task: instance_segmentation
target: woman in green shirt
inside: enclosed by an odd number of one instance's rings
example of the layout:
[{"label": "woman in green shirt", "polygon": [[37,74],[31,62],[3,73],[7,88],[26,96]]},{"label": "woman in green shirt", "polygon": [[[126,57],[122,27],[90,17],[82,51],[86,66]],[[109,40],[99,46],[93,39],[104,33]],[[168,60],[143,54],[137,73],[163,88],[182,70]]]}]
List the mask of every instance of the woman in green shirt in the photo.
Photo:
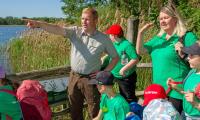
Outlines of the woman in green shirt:
[{"label": "woman in green shirt", "polygon": [[[153,83],[162,85],[165,89],[165,91],[168,87],[166,82],[169,77],[173,79],[177,82],[181,81],[185,78],[188,73],[190,69],[190,67],[181,59],[176,51],[180,51],[181,46],[191,46],[197,39],[197,37],[191,32],[185,32],[187,31],[185,26],[180,15],[178,13],[176,9],[173,4],[171,4],[162,8],[161,9],[158,19],[160,24],[160,32],[144,44],[143,45],[142,37],[145,31],[150,28],[153,24],[151,23],[146,24],[146,25],[139,30],[137,40],[136,49],[138,54],[147,53],[149,53],[152,59],[153,79]],[[171,90],[169,94],[168,93],[169,101],[173,103],[174,107],[181,113],[183,108],[182,105],[182,95],[176,91],[175,90]],[[185,36],[183,41],[184,45],[183,44],[179,42],[179,38],[183,36]],[[181,84],[179,87],[183,87]]]}]

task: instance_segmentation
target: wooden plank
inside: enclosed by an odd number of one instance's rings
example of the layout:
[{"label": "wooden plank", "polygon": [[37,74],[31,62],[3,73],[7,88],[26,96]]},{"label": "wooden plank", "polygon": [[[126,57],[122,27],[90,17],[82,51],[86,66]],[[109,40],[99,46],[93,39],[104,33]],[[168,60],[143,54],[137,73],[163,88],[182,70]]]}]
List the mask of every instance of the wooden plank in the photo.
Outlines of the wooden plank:
[{"label": "wooden plank", "polygon": [[144,91],[135,91],[136,96],[139,97],[143,96],[144,95]]},{"label": "wooden plank", "polygon": [[37,70],[26,72],[19,73],[13,74],[11,74],[7,75],[7,78],[11,80],[16,80],[20,81],[28,79],[33,79],[42,80],[51,78],[55,78],[63,76],[69,76],[69,73],[71,69],[70,66],[63,66],[61,67],[57,67],[45,70]]},{"label": "wooden plank", "polygon": [[138,63],[137,66],[139,68],[151,68],[152,67],[152,63]]},{"label": "wooden plank", "polygon": [[[70,73],[71,67],[69,66],[60,66],[62,67],[49,68],[51,69],[43,70],[36,70],[27,72],[23,72],[14,74],[11,74],[7,75],[7,78],[11,80],[17,80],[21,81],[27,79],[34,79],[41,80],[53,78],[58,78],[64,76],[69,76],[69,71]],[[150,63],[138,63],[137,66],[139,68],[151,68],[152,66],[152,64]]]},{"label": "wooden plank", "polygon": [[135,44],[136,43],[137,35],[138,31],[139,19],[133,16],[130,16],[127,21],[127,33],[126,37],[130,42]]}]

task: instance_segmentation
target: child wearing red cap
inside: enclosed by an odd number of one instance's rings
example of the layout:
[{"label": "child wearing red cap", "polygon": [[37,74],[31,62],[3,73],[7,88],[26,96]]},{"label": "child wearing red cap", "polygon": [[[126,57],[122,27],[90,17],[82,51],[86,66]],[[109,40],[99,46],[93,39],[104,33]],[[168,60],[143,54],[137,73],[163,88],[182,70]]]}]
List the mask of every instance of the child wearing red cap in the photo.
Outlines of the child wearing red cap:
[{"label": "child wearing red cap", "polygon": [[[135,91],[137,78],[136,69],[136,65],[139,61],[138,56],[136,53],[135,47],[126,39],[125,39],[122,28],[120,25],[116,24],[113,24],[106,32],[106,34],[109,34],[110,38],[113,43],[114,46],[117,51],[118,55],[119,55],[120,59],[115,67],[111,71],[115,78],[119,86],[120,93],[129,103],[135,101],[133,102],[137,102],[137,98],[135,95]],[[106,66],[109,62],[111,60],[108,56],[104,59],[103,66]]]},{"label": "child wearing red cap", "polygon": [[[188,61],[192,69],[188,74],[188,75],[184,81],[183,82],[183,91],[182,93],[184,94],[183,101],[183,109],[185,113],[186,117],[186,120],[200,120],[200,100],[199,96],[200,92],[200,41],[196,42],[196,43],[189,47],[184,47],[181,51],[187,54],[188,54]],[[169,83],[169,86],[173,87],[171,88],[176,88],[177,86],[172,83]],[[173,81],[172,79],[171,81]]]},{"label": "child wearing red cap", "polygon": [[147,106],[144,108],[143,115],[143,120],[181,120],[180,114],[178,112],[174,107],[171,102],[167,101],[167,97],[166,93],[164,89],[161,85],[157,84],[153,84],[149,86],[144,90],[144,99],[143,106]]}]

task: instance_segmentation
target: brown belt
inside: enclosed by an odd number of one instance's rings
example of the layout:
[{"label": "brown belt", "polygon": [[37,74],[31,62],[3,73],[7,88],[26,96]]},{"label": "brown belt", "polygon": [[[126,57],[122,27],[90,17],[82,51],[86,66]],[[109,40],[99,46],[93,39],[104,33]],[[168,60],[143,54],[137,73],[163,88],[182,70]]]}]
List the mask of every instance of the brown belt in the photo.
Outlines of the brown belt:
[{"label": "brown belt", "polygon": [[73,75],[76,75],[80,77],[90,78],[90,74],[84,74],[78,73],[72,70],[71,71]]}]

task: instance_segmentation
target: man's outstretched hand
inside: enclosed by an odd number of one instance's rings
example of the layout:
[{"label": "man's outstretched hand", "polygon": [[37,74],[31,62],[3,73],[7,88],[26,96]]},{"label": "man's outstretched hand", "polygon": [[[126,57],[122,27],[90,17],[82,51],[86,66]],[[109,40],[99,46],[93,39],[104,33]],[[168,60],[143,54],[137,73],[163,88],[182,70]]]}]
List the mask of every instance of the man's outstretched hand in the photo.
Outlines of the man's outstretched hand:
[{"label": "man's outstretched hand", "polygon": [[39,28],[40,26],[40,22],[38,21],[25,18],[22,18],[23,21],[27,22],[27,27],[32,28]]}]

